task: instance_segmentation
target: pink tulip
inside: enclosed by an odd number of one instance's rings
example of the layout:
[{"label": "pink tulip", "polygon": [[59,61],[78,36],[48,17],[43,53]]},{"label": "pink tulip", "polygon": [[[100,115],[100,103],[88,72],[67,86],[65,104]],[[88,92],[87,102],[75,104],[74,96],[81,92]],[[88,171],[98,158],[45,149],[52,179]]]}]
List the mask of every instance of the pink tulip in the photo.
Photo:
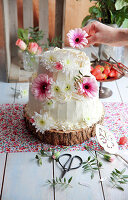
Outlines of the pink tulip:
[{"label": "pink tulip", "polygon": [[37,53],[39,56],[42,52],[42,48],[39,46],[38,45]]},{"label": "pink tulip", "polygon": [[30,42],[28,46],[28,51],[33,54],[36,54],[39,46],[38,45],[36,42]]},{"label": "pink tulip", "polygon": [[20,49],[24,51],[27,47],[27,46],[23,40],[19,39],[16,41],[16,44]]}]

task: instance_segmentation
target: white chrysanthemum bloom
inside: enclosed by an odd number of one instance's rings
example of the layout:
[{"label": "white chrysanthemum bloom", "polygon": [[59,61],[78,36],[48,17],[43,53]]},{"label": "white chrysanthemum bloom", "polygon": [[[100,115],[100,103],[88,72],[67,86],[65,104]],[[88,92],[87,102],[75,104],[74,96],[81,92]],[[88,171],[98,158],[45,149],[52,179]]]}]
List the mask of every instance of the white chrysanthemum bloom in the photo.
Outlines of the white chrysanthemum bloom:
[{"label": "white chrysanthemum bloom", "polygon": [[41,105],[43,105],[43,109],[46,110],[53,109],[55,104],[55,101],[52,99],[50,99],[46,101]]},{"label": "white chrysanthemum bloom", "polygon": [[53,51],[47,51],[47,53],[46,51],[42,57],[41,62],[45,65],[46,69],[50,70],[51,71],[55,70],[53,68],[55,65],[57,61],[57,59]]},{"label": "white chrysanthemum bloom", "polygon": [[45,115],[38,114],[36,111],[35,114],[32,118],[34,119],[34,124],[33,122],[34,127],[35,125],[36,131],[39,131],[43,133],[47,130],[48,130],[54,127],[54,122],[52,118],[48,116],[48,113],[43,114]]},{"label": "white chrysanthemum bloom", "polygon": [[83,120],[89,127],[91,124],[91,118],[88,116],[86,116]]},{"label": "white chrysanthemum bloom", "polygon": [[57,97],[61,95],[62,95],[62,89],[64,82],[60,81],[59,82],[57,81],[53,83],[51,89],[52,95],[53,97]]},{"label": "white chrysanthemum bloom", "polygon": [[62,91],[65,97],[65,100],[70,100],[72,98],[72,94],[75,90],[74,83],[73,81],[68,82],[67,80],[63,85],[62,87]]}]

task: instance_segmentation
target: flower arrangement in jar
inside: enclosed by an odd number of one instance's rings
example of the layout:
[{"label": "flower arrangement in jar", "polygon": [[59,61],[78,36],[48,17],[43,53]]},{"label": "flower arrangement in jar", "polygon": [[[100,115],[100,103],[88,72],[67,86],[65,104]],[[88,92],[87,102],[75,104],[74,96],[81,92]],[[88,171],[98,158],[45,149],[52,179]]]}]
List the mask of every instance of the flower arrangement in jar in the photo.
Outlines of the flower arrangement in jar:
[{"label": "flower arrangement in jar", "polygon": [[33,28],[31,27],[28,29],[23,29],[19,28],[18,31],[18,38],[16,42],[16,44],[20,49],[23,53],[23,66],[26,71],[36,71],[38,67],[39,59],[39,54],[40,56],[42,52],[42,48],[40,42],[43,38],[44,35],[43,32],[44,31],[38,30],[38,27]]}]

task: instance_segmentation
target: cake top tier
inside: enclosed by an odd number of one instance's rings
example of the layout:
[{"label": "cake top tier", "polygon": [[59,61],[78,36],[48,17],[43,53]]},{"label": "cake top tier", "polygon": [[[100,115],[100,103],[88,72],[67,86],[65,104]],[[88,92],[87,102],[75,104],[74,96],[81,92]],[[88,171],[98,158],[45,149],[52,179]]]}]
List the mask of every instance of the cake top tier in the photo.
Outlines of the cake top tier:
[{"label": "cake top tier", "polygon": [[87,74],[91,73],[90,72],[90,61],[88,57],[87,57],[85,53],[79,50],[70,49],[66,48],[61,49],[56,47],[56,48],[53,49],[45,52],[42,57],[41,60],[41,66],[44,67],[51,72],[61,71],[65,73],[65,72],[68,73],[78,70],[79,72],[79,69],[82,73]]}]

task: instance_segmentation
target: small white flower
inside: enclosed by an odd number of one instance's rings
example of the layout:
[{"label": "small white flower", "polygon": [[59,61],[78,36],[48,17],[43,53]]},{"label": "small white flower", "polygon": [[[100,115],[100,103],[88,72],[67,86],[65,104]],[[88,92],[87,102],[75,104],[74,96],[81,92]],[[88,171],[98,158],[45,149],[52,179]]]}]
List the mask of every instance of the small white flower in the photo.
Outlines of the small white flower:
[{"label": "small white flower", "polygon": [[82,120],[88,125],[90,125],[91,121],[91,118],[88,116],[87,116]]},{"label": "small white flower", "polygon": [[50,99],[48,100],[43,103],[43,107],[45,110],[49,109],[47,110],[54,108],[55,102],[53,99]]},{"label": "small white flower", "polygon": [[45,115],[38,114],[36,111],[35,114],[32,118],[34,119],[34,123],[32,124],[36,127],[36,131],[39,131],[43,133],[47,130],[51,129],[54,125],[54,122],[52,118],[48,116],[48,113],[43,114]]}]

